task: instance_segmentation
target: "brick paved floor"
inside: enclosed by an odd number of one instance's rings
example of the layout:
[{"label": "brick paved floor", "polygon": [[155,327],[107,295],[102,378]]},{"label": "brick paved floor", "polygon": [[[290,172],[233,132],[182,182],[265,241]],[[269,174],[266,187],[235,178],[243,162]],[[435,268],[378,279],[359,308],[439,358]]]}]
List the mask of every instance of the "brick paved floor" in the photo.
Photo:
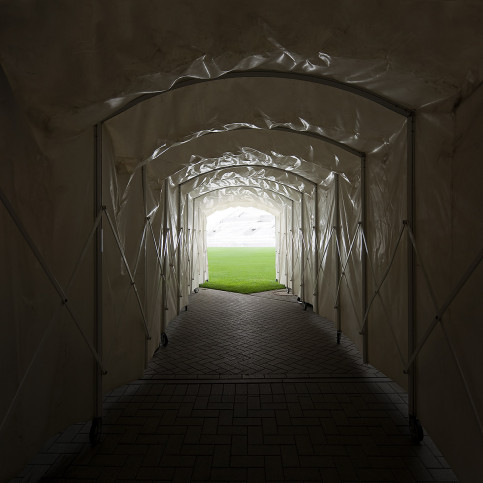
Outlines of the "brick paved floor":
[{"label": "brick paved floor", "polygon": [[293,297],[270,294],[246,295],[207,290],[191,296],[189,309],[172,322],[167,331],[170,343],[156,353],[143,378],[113,391],[104,401],[103,432],[100,443],[92,449],[88,443],[89,423],[75,425],[51,440],[14,481],[244,481],[404,482],[425,481],[457,481],[441,454],[427,435],[421,445],[412,445],[408,434],[406,394],[392,381],[370,366],[364,365],[355,347],[344,337],[338,346],[332,324],[296,303]]}]

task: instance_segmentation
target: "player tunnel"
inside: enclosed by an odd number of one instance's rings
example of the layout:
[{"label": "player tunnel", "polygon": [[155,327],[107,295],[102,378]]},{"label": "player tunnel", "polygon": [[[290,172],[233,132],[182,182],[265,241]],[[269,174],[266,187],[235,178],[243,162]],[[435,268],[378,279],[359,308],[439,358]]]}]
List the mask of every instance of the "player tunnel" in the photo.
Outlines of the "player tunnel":
[{"label": "player tunnel", "polygon": [[[408,390],[412,438],[422,438],[419,418],[455,466],[481,450],[481,387],[476,381],[478,351],[472,350],[474,360],[466,361],[457,323],[445,329],[440,321],[450,305],[452,321],[467,308],[451,305],[479,267],[481,253],[464,265],[455,280],[440,282],[434,269],[447,254],[433,243],[445,234],[450,216],[445,210],[433,209],[431,184],[438,183],[444,192],[456,188],[438,169],[445,132],[432,116],[373,91],[320,75],[272,70],[240,70],[214,76],[180,78],[164,89],[135,97],[109,113],[79,139],[95,152],[92,166],[58,167],[54,177],[75,176],[88,181],[91,208],[77,207],[76,242],[62,249],[61,259],[69,261],[59,277],[52,272],[55,257],[45,257],[32,238],[22,216],[10,201],[14,195],[6,189],[1,192],[10,245],[23,243],[22,257],[30,257],[25,269],[35,263],[37,279],[46,277],[62,304],[32,333],[20,326],[15,337],[27,339],[30,352],[7,346],[4,356],[24,360],[18,381],[8,385],[1,429],[3,454],[16,455],[28,432],[30,448],[37,448],[46,436],[73,421],[88,417],[94,418],[92,437],[96,438],[96,422],[100,418],[102,396],[114,388],[141,376],[148,360],[164,342],[167,325],[189,304],[189,297],[208,276],[206,249],[206,216],[215,209],[241,203],[263,207],[276,215],[277,277],[316,312],[334,321],[339,334],[344,333],[356,343],[365,359]],[[473,449],[465,455],[458,454],[456,434],[464,434]],[[36,398],[31,398],[39,382],[54,389]],[[47,422],[31,433],[37,419]],[[55,217],[71,217],[59,208]],[[80,375],[72,380],[65,377],[67,373]],[[428,216],[438,219],[427,226]],[[458,423],[451,412],[457,407]],[[456,199],[465,193],[452,191]]]}]

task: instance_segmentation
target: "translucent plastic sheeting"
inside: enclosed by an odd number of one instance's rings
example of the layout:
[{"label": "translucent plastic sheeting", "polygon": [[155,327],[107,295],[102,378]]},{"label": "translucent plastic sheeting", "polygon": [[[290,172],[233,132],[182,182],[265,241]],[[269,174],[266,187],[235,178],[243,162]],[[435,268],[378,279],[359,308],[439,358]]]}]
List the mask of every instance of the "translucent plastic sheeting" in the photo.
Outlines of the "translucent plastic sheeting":
[{"label": "translucent plastic sheeting", "polygon": [[[364,315],[362,303],[362,265],[361,260],[363,248],[361,230],[362,211],[361,196],[361,165],[338,177],[339,209],[340,217],[338,236],[338,254],[340,266],[340,273],[338,279],[338,287],[340,300],[339,307],[341,322],[341,330],[355,342],[361,353],[363,352],[361,332],[363,323]],[[333,304],[336,305],[336,299]]]},{"label": "translucent plastic sheeting", "polygon": [[[46,141],[40,147],[22,111],[17,105],[0,68],[0,114],[2,161],[0,171],[0,188],[44,263],[51,277],[55,279],[68,300],[62,300],[4,204],[0,201],[0,264],[1,268],[0,299],[2,318],[0,325],[0,374],[2,385],[0,400],[0,480],[7,480],[22,468],[28,458],[37,452],[49,437],[76,421],[92,418],[95,388],[93,380],[95,361],[80,331],[84,333],[89,343],[93,343],[93,297],[92,274],[94,245],[89,236],[94,224],[93,190],[92,137],[89,132],[79,136],[66,146]],[[64,153],[71,162],[65,163]]]},{"label": "translucent plastic sheeting", "polygon": [[318,186],[318,228],[319,232],[317,249],[318,251],[317,306],[319,313],[330,320],[336,321],[336,314],[334,310],[337,290],[337,286],[335,282],[337,279],[337,252],[336,237],[334,233],[334,228],[336,224],[335,213],[335,190],[334,175],[332,175],[323,183]]},{"label": "translucent plastic sheeting", "polygon": [[[354,155],[341,147],[308,135],[306,131],[286,131],[263,129],[234,124],[230,129],[212,133],[201,133],[188,143],[181,143],[160,154],[154,163],[148,165],[153,174],[161,178],[171,174],[176,182],[182,182],[201,173],[200,169],[207,170],[236,165],[261,165],[277,167],[296,172],[302,176],[315,182],[324,177],[324,173],[320,171],[319,167],[333,171],[342,172],[354,162]],[[173,170],[179,169],[180,161],[185,167],[179,174],[173,175]]]},{"label": "translucent plastic sheeting", "polygon": [[[115,156],[126,165],[149,163],[174,147],[210,132],[229,131],[241,126],[260,128],[282,127],[319,134],[363,152],[372,152],[389,143],[395,132],[399,131],[404,119],[399,115],[362,97],[327,86],[286,79],[264,78],[260,79],[227,79],[193,86],[173,91],[151,98],[108,121],[106,126],[115,146]],[[163,178],[173,173],[161,171],[159,176]],[[133,136],[133,125],[137,134]]]},{"label": "translucent plastic sheeting", "polygon": [[[287,200],[280,199],[279,201],[275,201],[272,197],[278,197],[277,193],[265,192],[259,189],[255,189],[242,187],[236,187],[234,188],[224,188],[206,194],[199,197],[197,202],[201,202],[201,207],[206,217],[217,211],[231,207],[239,206],[254,207],[267,211],[277,217]],[[263,196],[259,195],[263,192]]]},{"label": "translucent plastic sheeting", "polygon": [[[262,167],[256,166],[233,166],[225,168],[219,168],[215,170],[205,172],[190,181],[183,183],[182,188],[183,192],[188,192],[199,193],[214,186],[218,187],[220,183],[234,181],[239,183],[248,182],[261,182],[266,181],[272,183],[276,191],[283,190],[285,187],[291,191],[295,190],[299,192],[310,192],[314,183],[295,174],[276,167],[266,166]],[[286,197],[288,193],[284,193]]]},{"label": "translucent plastic sheeting", "polygon": [[403,222],[409,216],[407,212],[407,186],[406,182],[407,164],[407,142],[404,130],[392,136],[393,148],[389,151],[383,150],[377,153],[370,153],[366,158],[366,237],[368,248],[367,265],[367,296],[369,301],[374,294],[387,271],[391,267],[388,275],[374,300],[369,312],[367,321],[369,362],[376,367],[384,367],[384,372],[407,389],[407,380],[398,347],[407,355],[408,311],[407,276],[408,267],[406,242],[403,238],[400,246],[396,249]]},{"label": "translucent plastic sheeting", "polygon": [[[131,380],[141,376],[148,356],[146,344],[151,332],[144,307],[146,284],[146,254],[145,245],[148,235],[152,238],[146,220],[144,200],[149,192],[144,185],[142,170],[137,170],[134,176],[116,171],[106,143],[103,155],[104,202],[109,219],[103,221],[103,358],[108,369],[103,379],[103,390],[106,392],[123,383],[123,374],[128,374]],[[132,225],[127,225],[132,217]],[[143,308],[141,312],[139,301]]]},{"label": "translucent plastic sheeting", "polygon": [[[425,162],[418,163],[416,183],[424,183],[424,189],[418,191],[418,223],[416,227],[416,239],[419,251],[430,280],[438,309],[448,302],[453,291],[481,250],[483,243],[483,233],[481,221],[481,207],[483,203],[481,154],[483,147],[481,133],[483,122],[481,107],[483,100],[483,91],[480,87],[471,100],[459,103],[452,112],[423,110],[418,118],[419,136],[431,143],[417,144],[417,158]],[[462,481],[477,481],[483,477],[480,454],[483,454],[483,436],[481,423],[483,416],[483,386],[481,382],[482,353],[481,349],[483,309],[481,303],[481,288],[483,284],[483,272],[481,262],[442,317],[443,323],[437,325],[419,354],[417,362],[417,403],[421,418],[430,435],[435,438]],[[418,327],[416,338],[419,344],[437,314],[421,266],[416,273],[419,292],[417,308]],[[454,445],[450,441],[450,434],[459,440]]]},{"label": "translucent plastic sheeting", "polygon": [[289,185],[277,181],[275,176],[267,176],[266,172],[274,172],[269,169],[263,169],[265,177],[255,171],[244,176],[236,170],[235,172],[229,168],[228,169],[214,172],[210,174],[203,175],[197,179],[196,188],[192,187],[190,182],[182,186],[182,194],[189,193],[190,198],[195,198],[214,189],[231,186],[248,186],[258,187],[278,193],[292,200],[301,199],[302,193],[298,190],[293,188]]}]

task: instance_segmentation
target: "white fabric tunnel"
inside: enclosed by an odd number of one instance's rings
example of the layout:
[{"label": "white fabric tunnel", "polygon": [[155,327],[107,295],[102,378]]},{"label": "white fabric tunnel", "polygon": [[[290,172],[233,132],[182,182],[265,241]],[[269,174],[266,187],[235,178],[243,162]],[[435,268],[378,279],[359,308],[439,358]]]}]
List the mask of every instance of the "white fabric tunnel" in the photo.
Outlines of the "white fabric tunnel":
[{"label": "white fabric tunnel", "polygon": [[[0,76],[4,160],[0,185],[0,247],[4,320],[0,334],[3,395],[0,400],[0,479],[13,477],[50,436],[77,421],[100,419],[104,394],[141,376],[171,322],[189,303],[189,297],[209,276],[205,218],[214,211],[232,206],[255,206],[276,216],[276,278],[354,342],[365,359],[408,391],[411,429],[416,438],[421,421],[463,482],[483,480],[483,385],[481,381],[483,327],[481,298],[483,245],[481,174],[483,92],[477,72],[455,90],[456,72],[444,82],[436,75],[417,75],[403,69],[411,54],[393,65],[353,57],[304,56],[274,44],[231,45],[228,55],[186,62],[179,45],[162,71],[144,73],[146,58],[129,52],[130,65],[116,57],[111,63],[133,66],[114,79],[109,72],[84,69],[91,99],[72,78],[70,94],[21,81],[26,72],[4,48]],[[100,56],[75,31],[67,45],[91,67]],[[464,16],[476,33],[481,8]],[[427,69],[443,69],[443,46]],[[483,58],[481,46],[467,53],[472,59]],[[14,45],[15,27],[1,37]],[[434,23],[448,27],[446,16],[435,15]],[[454,71],[463,72],[463,60],[455,59]],[[25,59],[36,73],[34,55]],[[389,26],[383,38],[396,40]],[[375,1],[371,13],[380,15]],[[135,49],[140,39],[124,48]]]}]

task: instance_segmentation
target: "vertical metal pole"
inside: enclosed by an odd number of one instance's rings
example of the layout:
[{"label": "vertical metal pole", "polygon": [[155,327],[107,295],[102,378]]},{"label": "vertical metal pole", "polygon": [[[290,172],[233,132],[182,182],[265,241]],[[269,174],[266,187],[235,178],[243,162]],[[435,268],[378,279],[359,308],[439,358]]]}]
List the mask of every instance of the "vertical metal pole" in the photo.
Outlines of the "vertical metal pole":
[{"label": "vertical metal pole", "polygon": [[201,249],[204,261],[203,264],[203,274],[202,281],[205,282],[208,280],[207,277],[207,268],[209,271],[208,261],[208,257],[205,242],[206,232],[206,228],[205,217],[203,217],[203,223],[201,233]]},{"label": "vertical metal pole", "polygon": [[[195,268],[194,261],[194,247],[196,234],[195,225],[195,199],[192,200],[192,231],[190,251],[191,253],[190,257],[191,263],[190,275],[189,286],[189,290],[191,294],[193,291],[193,285]],[[189,204],[189,199],[187,194],[187,199]]]},{"label": "vertical metal pole", "polygon": [[178,210],[177,236],[178,241],[177,248],[177,316],[180,312],[181,296],[181,285],[182,281],[181,272],[181,259],[183,240],[184,232],[182,237],[181,234],[181,224],[182,226],[181,217],[181,185],[178,185],[178,198],[177,203],[178,207],[177,212]]},{"label": "vertical metal pole", "polygon": [[319,238],[318,233],[319,229],[318,212],[318,187],[319,186],[315,185],[315,198],[314,221],[314,245],[315,254],[314,252],[315,275],[314,298],[314,312],[318,313],[318,303],[319,269]]},{"label": "vertical metal pole", "polygon": [[[339,174],[335,173],[334,185],[335,189],[335,225],[334,227],[336,239],[336,276],[335,287],[337,288],[339,283],[341,270],[341,265],[340,261],[339,252],[337,248],[338,245],[340,250],[340,217],[339,194]],[[337,342],[339,345],[342,332],[341,319],[340,294],[340,289],[337,293],[336,303],[335,307],[336,311],[337,338]]]},{"label": "vertical metal pole", "polygon": [[286,282],[287,292],[291,291],[290,290],[289,279],[289,260],[288,256],[289,250],[289,236],[288,238],[289,232],[288,228],[289,224],[288,215],[288,210],[287,205],[284,205],[285,217],[285,254],[286,260],[285,264],[286,274]]},{"label": "vertical metal pole", "polygon": [[301,237],[300,240],[300,270],[301,276],[300,274],[301,280],[300,289],[300,297],[305,307],[305,279],[304,281],[305,275],[304,273],[305,269],[305,260],[304,239],[303,241],[304,233],[304,194],[302,191],[301,198],[301,204],[300,202],[301,210],[301,216],[300,227],[299,232]]},{"label": "vertical metal pole", "polygon": [[164,182],[164,198],[163,221],[163,252],[164,256],[163,263],[163,278],[162,301],[162,314],[161,329],[162,335],[166,329],[168,305],[167,300],[168,266],[168,259],[169,255],[168,250],[168,224],[167,220],[168,214],[168,203],[169,199],[168,192],[169,183],[167,177]]},{"label": "vertical metal pole", "polygon": [[185,198],[186,223],[185,244],[184,256],[187,258],[187,267],[185,283],[186,283],[185,288],[188,292],[188,296],[191,292],[192,266],[192,260],[190,254],[190,248],[192,241],[192,227],[190,228],[189,222],[190,216],[189,201],[188,192]]},{"label": "vertical metal pole", "polygon": [[[361,320],[364,320],[367,307],[367,257],[363,240],[363,236],[366,236],[367,231],[366,228],[366,160],[364,154],[361,158],[361,217],[360,221],[361,229],[361,300],[362,303],[361,308]],[[367,364],[369,359],[368,354],[368,321],[366,321],[363,333],[363,362]]]},{"label": "vertical metal pole", "polygon": [[[207,281],[209,276],[209,268],[208,255],[205,249],[206,224],[206,218],[203,214],[200,218],[202,222],[199,228],[199,242],[200,244],[198,248],[198,252],[202,251],[201,252],[201,256],[203,257],[203,270],[201,279],[203,283]],[[197,203],[198,207],[198,213],[200,213],[199,203]]]},{"label": "vertical metal pole", "polygon": [[[276,257],[275,262],[276,281],[281,284],[282,280],[280,266],[281,241],[281,232],[280,217],[274,216],[275,220],[275,236],[276,244],[275,249],[276,247],[275,253]],[[278,221],[278,232],[277,229],[277,219]]]},{"label": "vertical metal pole", "polygon": [[[148,270],[147,247],[147,242],[148,236],[144,236],[144,311],[146,315],[146,323],[149,328],[149,320],[148,299],[147,295],[148,287]],[[141,175],[142,173],[142,187],[143,201],[144,219],[144,223],[148,222],[147,221],[147,196],[146,192],[147,182],[147,174],[145,166],[142,166]],[[147,367],[148,359],[148,339],[149,338],[145,337],[145,367]],[[145,224],[145,230],[147,227]]]},{"label": "vertical metal pole", "polygon": [[[411,113],[407,120],[407,221],[415,237],[416,234],[415,223],[415,206],[414,202],[415,192],[415,114]],[[413,354],[416,344],[415,279],[415,257],[412,243],[407,241],[407,281],[408,285],[407,289],[408,293],[408,354]],[[416,359],[414,361],[408,372],[408,404],[409,422],[412,438],[416,441],[421,441],[423,438],[423,433],[421,425],[417,417]]]},{"label": "vertical metal pole", "polygon": [[291,277],[292,285],[292,293],[295,294],[294,284],[295,280],[294,275],[294,239],[295,241],[294,232],[294,202],[292,199],[291,205],[292,203],[291,218],[291,231],[290,229],[291,235],[292,256],[292,273]]},{"label": "vertical metal pole", "polygon": [[[102,359],[102,348],[103,333],[102,329],[103,321],[103,296],[102,292],[103,272],[103,224],[102,217],[96,230],[96,235],[94,265],[94,306],[95,310],[94,319],[94,324],[93,345],[101,361]],[[94,219],[96,219],[99,213],[103,209],[102,198],[103,171],[102,152],[102,123],[95,124],[94,131],[95,156],[94,177],[95,182],[94,205]],[[92,445],[97,444],[100,438],[102,423],[102,369],[98,363],[94,367],[94,408],[93,412],[94,416],[90,430],[89,438]]]}]

